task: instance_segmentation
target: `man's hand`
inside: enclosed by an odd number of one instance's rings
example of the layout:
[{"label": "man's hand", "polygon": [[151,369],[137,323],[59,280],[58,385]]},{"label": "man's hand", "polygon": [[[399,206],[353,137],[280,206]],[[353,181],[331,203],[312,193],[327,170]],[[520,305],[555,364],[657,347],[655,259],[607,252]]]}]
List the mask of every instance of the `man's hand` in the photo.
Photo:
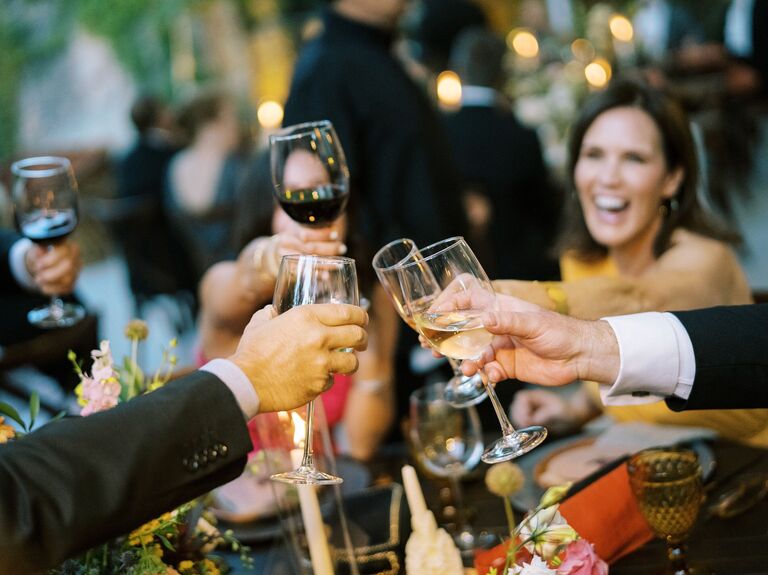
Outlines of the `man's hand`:
[{"label": "man's hand", "polygon": [[538,311],[512,312],[499,311],[487,313],[483,318],[485,329],[497,336],[478,361],[465,360],[462,364],[462,371],[469,376],[482,367],[493,383],[512,378],[532,383],[552,386],[563,385],[578,379],[592,380],[604,383],[612,383],[617,377],[620,364],[618,343],[609,324],[603,321],[586,321],[543,310]]},{"label": "man's hand", "polygon": [[354,353],[338,351],[344,348],[352,348],[360,352],[367,348],[367,314],[357,306],[338,304],[316,304],[296,307],[278,316],[270,305],[254,315],[244,332],[236,351],[229,359],[239,366],[250,380],[259,396],[261,412],[293,409],[305,404],[327,388],[330,374],[355,372],[359,363]]},{"label": "man's hand", "polygon": [[82,265],[79,246],[71,240],[66,240],[47,247],[33,243],[24,255],[25,265],[39,291],[46,295],[58,295],[71,293]]}]

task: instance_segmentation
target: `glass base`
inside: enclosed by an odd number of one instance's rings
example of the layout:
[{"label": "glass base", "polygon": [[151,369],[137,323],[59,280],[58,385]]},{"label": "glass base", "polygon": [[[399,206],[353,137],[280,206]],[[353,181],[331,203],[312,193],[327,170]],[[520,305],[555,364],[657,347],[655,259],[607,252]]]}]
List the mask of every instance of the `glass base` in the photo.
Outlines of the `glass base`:
[{"label": "glass base", "polygon": [[295,470],[270,476],[272,480],[290,484],[313,485],[324,485],[339,484],[343,482],[342,478],[327,474],[313,468],[302,466]]},{"label": "glass base", "polygon": [[492,534],[485,531],[477,532],[470,527],[466,526],[458,532],[453,534],[453,539],[462,556],[469,555],[474,556],[475,552],[480,549],[487,549],[494,545],[497,541],[497,537]]},{"label": "glass base", "polygon": [[481,457],[483,462],[491,464],[512,459],[517,457],[533,449],[543,442],[547,435],[546,428],[539,426],[534,426],[517,430],[511,434],[500,438],[489,447],[486,450]]},{"label": "glass base", "polygon": [[477,404],[483,401],[487,396],[487,392],[483,383],[479,373],[469,377],[461,375],[457,375],[450,379],[446,385],[444,396],[445,400],[453,406],[460,408],[469,407]]},{"label": "glass base", "polygon": [[29,322],[37,327],[49,329],[67,327],[74,325],[84,318],[85,314],[84,308],[78,304],[64,303],[60,306],[56,305],[52,305],[36,308],[28,312],[27,317]]}]

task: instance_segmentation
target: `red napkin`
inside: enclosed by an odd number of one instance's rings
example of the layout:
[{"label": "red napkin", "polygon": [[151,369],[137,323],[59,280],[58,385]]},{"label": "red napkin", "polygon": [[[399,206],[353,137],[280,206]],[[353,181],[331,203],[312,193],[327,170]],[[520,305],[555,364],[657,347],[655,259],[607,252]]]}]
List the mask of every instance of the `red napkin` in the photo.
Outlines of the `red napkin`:
[{"label": "red napkin", "polygon": [[630,486],[626,461],[591,483],[562,502],[559,511],[580,536],[593,544],[597,555],[610,564],[639,548],[655,536],[642,515]]}]

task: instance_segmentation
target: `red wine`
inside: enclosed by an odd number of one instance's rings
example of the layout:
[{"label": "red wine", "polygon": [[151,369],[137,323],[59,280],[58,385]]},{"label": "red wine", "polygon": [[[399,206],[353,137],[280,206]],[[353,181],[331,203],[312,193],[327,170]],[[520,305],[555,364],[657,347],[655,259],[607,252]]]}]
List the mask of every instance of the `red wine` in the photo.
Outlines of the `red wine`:
[{"label": "red wine", "polygon": [[294,220],[302,224],[313,226],[321,226],[328,225],[337,219],[344,210],[348,199],[348,194],[345,186],[328,184],[310,188],[278,191],[278,201],[287,214]]},{"label": "red wine", "polygon": [[46,211],[38,211],[27,214],[20,221],[20,228],[23,235],[35,242],[47,243],[63,238],[72,232],[75,228],[77,224],[77,215],[74,209],[62,209],[64,210]]}]

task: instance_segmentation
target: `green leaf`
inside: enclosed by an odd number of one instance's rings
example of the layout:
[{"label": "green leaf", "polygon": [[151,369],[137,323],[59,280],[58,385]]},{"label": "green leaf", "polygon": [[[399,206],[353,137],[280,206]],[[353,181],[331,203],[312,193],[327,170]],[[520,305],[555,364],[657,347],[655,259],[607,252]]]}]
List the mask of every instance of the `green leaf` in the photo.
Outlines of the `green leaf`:
[{"label": "green leaf", "polygon": [[174,547],[168,539],[163,535],[159,533],[154,533],[155,536],[159,538],[165,547],[171,551],[175,551]]},{"label": "green leaf", "polygon": [[25,431],[27,428],[25,422],[15,408],[9,404],[5,402],[0,402],[0,412],[10,418],[21,426]]},{"label": "green leaf", "polygon": [[67,412],[62,410],[49,420],[49,423],[55,421],[59,420],[66,416]]},{"label": "green leaf", "polygon": [[33,428],[36,418],[39,413],[40,407],[40,400],[38,391],[33,391],[30,398],[29,403],[30,414],[29,431]]}]

